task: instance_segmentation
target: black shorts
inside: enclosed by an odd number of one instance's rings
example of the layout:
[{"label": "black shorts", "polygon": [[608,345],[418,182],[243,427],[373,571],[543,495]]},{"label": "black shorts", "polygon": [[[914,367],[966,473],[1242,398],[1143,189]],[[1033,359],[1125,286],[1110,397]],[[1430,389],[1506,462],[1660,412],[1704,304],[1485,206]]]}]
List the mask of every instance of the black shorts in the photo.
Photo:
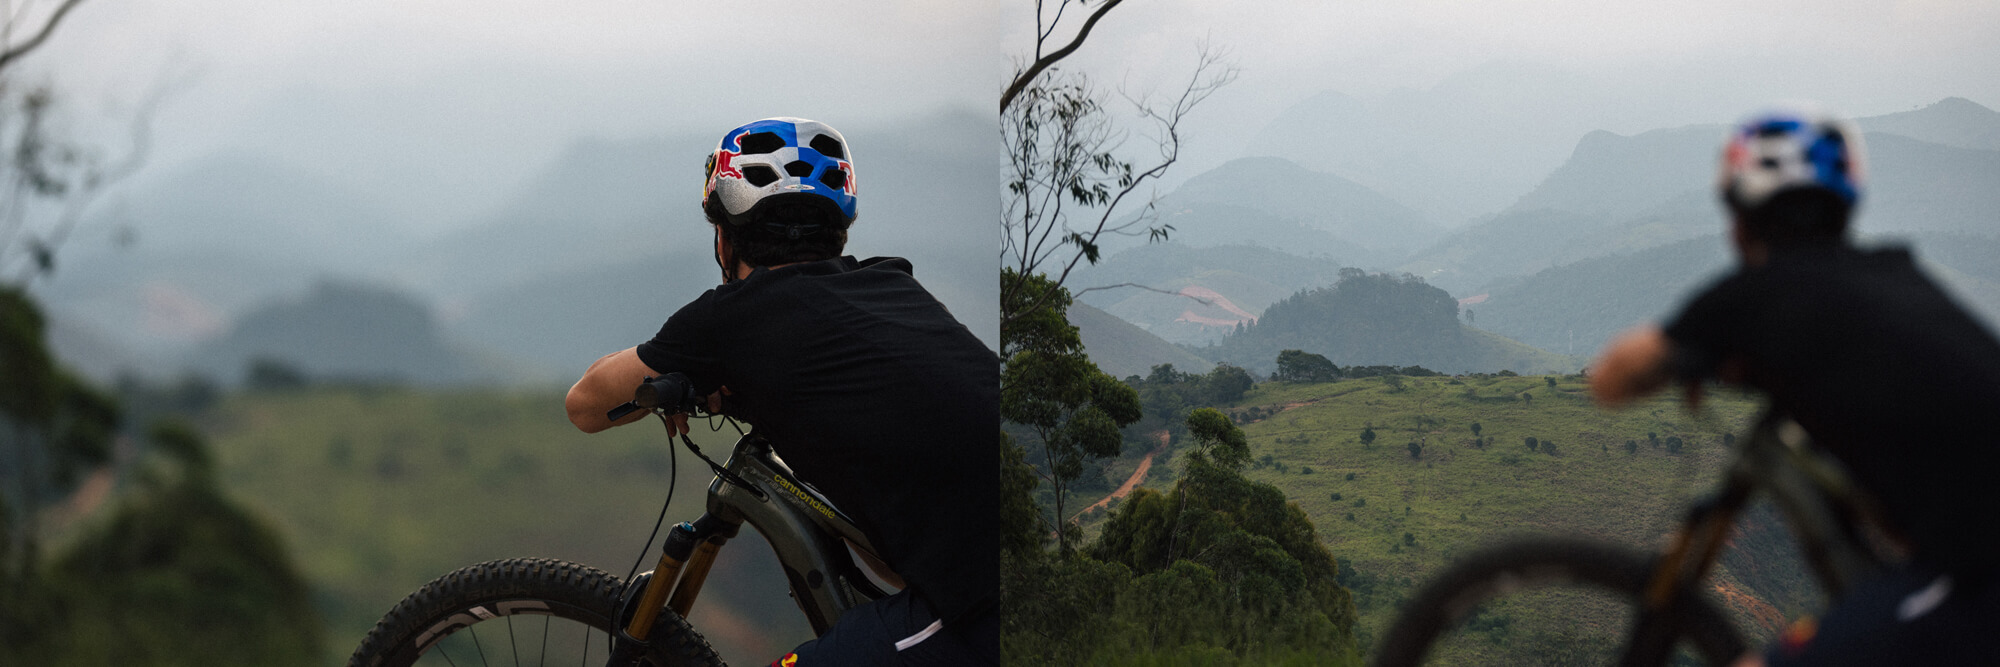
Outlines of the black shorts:
[{"label": "black shorts", "polygon": [[2000,665],[2000,584],[1988,575],[1980,585],[1968,585],[1934,569],[1906,564],[1859,585],[1809,630],[1797,627],[1767,651],[1766,660],[1772,667],[1847,665]]},{"label": "black shorts", "polygon": [[772,663],[773,667],[865,667],[955,665],[999,665],[998,613],[991,607],[947,626],[938,619],[921,599],[906,590],[854,608],[843,614],[834,626],[815,640],[809,641]]}]

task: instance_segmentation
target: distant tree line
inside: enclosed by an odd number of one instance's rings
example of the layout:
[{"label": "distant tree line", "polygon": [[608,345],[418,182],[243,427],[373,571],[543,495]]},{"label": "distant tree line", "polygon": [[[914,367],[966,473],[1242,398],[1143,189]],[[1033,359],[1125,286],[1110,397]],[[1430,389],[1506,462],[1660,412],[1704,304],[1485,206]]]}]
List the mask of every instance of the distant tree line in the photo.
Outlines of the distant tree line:
[{"label": "distant tree line", "polygon": [[1144,416],[1128,430],[1152,433],[1164,429],[1178,435],[1185,431],[1186,416],[1195,408],[1227,405],[1240,399],[1253,387],[1255,380],[1247,370],[1227,364],[1219,364],[1207,374],[1197,374],[1178,371],[1170,363],[1153,366],[1147,376],[1130,375],[1123,381],[1135,390]]},{"label": "distant tree line", "polygon": [[1395,376],[1421,377],[1440,376],[1445,374],[1419,366],[1392,366],[1382,365],[1341,367],[1333,363],[1325,356],[1294,349],[1281,350],[1276,359],[1277,371],[1270,376],[1273,381],[1290,382],[1329,382],[1344,379]]},{"label": "distant tree line", "polygon": [[1299,292],[1268,307],[1262,317],[1202,352],[1207,358],[1248,363],[1272,358],[1283,349],[1309,349],[1330,357],[1394,365],[1425,363],[1450,368],[1467,362],[1471,355],[1458,316],[1458,304],[1449,294],[1412,275],[1371,274],[1356,268],[1341,269],[1339,280],[1332,286]]}]

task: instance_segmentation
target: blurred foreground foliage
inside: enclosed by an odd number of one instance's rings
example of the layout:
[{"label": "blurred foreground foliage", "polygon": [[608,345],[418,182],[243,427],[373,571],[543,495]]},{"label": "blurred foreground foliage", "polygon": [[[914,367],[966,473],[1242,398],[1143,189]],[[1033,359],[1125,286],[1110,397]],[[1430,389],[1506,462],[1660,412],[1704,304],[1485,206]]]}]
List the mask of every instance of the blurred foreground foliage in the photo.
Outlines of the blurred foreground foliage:
[{"label": "blurred foreground foliage", "polygon": [[[274,665],[315,664],[321,652],[320,622],[310,603],[310,593],[277,532],[230,500],[217,486],[208,445],[189,424],[172,417],[157,419],[141,439],[120,431],[126,417],[115,399],[86,386],[52,360],[43,337],[44,321],[34,303],[18,289],[0,286],[0,377],[8,378],[0,402],[0,445],[4,445],[6,493],[0,496],[0,626],[0,665]],[[79,495],[99,494],[106,511],[92,513],[67,541],[45,559],[39,517],[81,488]],[[114,447],[132,452],[111,468]],[[92,484],[78,484],[85,472],[97,475]]]}]

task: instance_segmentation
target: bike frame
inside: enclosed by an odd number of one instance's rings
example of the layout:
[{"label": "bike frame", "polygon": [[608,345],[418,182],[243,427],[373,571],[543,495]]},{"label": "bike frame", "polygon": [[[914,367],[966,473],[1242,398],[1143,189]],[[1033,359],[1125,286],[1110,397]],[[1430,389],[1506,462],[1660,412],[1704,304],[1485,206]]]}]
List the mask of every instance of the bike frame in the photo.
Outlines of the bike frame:
[{"label": "bike frame", "polygon": [[621,657],[634,658],[641,654],[654,621],[663,608],[686,617],[720,548],[747,522],[769,542],[783,567],[793,596],[817,635],[830,628],[847,609],[889,595],[861,572],[848,551],[849,544],[874,556],[874,548],[855,524],[813,487],[799,479],[755,430],[739,438],[724,469],[744,486],[719,473],[710,484],[705,514],[694,522],[676,525],[669,534],[656,569],[639,576],[628,588],[622,618],[628,618],[614,648],[614,666]]},{"label": "bike frame", "polygon": [[[1692,507],[1671,545],[1660,557],[1634,626],[1642,629],[1662,617],[1704,578],[1718,559],[1736,519],[1760,490],[1769,493],[1785,517],[1806,560],[1830,598],[1837,599],[1860,579],[1882,568],[1887,559],[1861,529],[1877,514],[1841,468],[1822,452],[1811,447],[1804,430],[1794,422],[1767,409],[1725,472],[1725,481],[1716,495]],[[1669,635],[1639,632],[1627,653],[1627,658],[1665,650]]]}]

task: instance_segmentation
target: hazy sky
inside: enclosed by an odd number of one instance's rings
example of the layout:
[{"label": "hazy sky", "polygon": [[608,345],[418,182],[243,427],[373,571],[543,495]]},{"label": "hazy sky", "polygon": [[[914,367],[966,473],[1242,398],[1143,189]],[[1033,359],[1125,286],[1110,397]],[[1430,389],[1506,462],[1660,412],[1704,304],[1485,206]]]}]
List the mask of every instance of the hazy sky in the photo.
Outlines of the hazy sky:
[{"label": "hazy sky", "polygon": [[431,227],[460,222],[468,202],[491,203],[578,137],[621,137],[720,132],[749,119],[779,115],[809,116],[841,127],[876,124],[949,106],[990,107],[1000,58],[991,16],[998,6],[970,3],[894,0],[863,3],[603,1],[560,3],[507,0],[349,0],[319,3],[254,0],[88,0],[23,71],[56,83],[83,117],[110,118],[142,99],[144,90],[165,84],[170,94],[155,119],[156,153],[142,178],[157,178],[190,161],[227,151],[311,159],[348,186],[387,194]]},{"label": "hazy sky", "polygon": [[[1146,0],[1121,4],[1106,18],[1071,62],[1106,83],[1169,87],[1190,68],[1196,42],[1206,39],[1233,52],[1243,76],[1189,120],[1188,168],[1177,171],[1175,181],[1240,155],[1245,142],[1285,109],[1323,89],[1367,98],[1398,89],[1426,90],[1468,72],[1486,71],[1489,85],[1513,73],[1562,71],[1599,90],[1614,111],[1593,120],[1600,128],[1628,134],[1667,125],[1729,121],[1772,99],[1815,99],[1854,116],[1905,110],[1954,95],[2000,109],[2000,1],[1714,0],[1632,3],[1573,0],[1502,0],[1472,3],[1435,0],[1276,1],[1235,3],[1194,0]],[[1007,5],[1003,38],[1010,53],[1023,53],[1032,45],[1030,2]]]},{"label": "hazy sky", "polygon": [[[429,228],[462,222],[468,205],[493,203],[576,137],[648,136],[722,128],[750,117],[787,114],[854,123],[951,106],[991,109],[1008,57],[1028,49],[1031,2],[872,1],[867,3],[610,1],[581,3],[451,0],[308,3],[253,0],[89,0],[21,71],[59,84],[81,123],[127,115],[148,89],[165,85],[170,94],[155,118],[155,156],[139,182],[218,152],[308,157],[349,186],[387,193]],[[1188,162],[1173,181],[1238,155],[1252,136],[1285,108],[1323,89],[1368,97],[1397,89],[1422,90],[1481,67],[1567,72],[1635,103],[1597,124],[1633,133],[1663,125],[1727,120],[1763,99],[1811,97],[1858,115],[1905,109],[1953,94],[2000,107],[2000,2],[1980,1],[1715,0],[1650,3],[1520,0],[1475,3],[1390,0],[1224,3],[1195,0],[1136,0],[1116,8],[1071,63],[1107,82],[1167,88],[1185,71],[1201,38],[1231,50],[1244,75],[1191,120]]]}]

